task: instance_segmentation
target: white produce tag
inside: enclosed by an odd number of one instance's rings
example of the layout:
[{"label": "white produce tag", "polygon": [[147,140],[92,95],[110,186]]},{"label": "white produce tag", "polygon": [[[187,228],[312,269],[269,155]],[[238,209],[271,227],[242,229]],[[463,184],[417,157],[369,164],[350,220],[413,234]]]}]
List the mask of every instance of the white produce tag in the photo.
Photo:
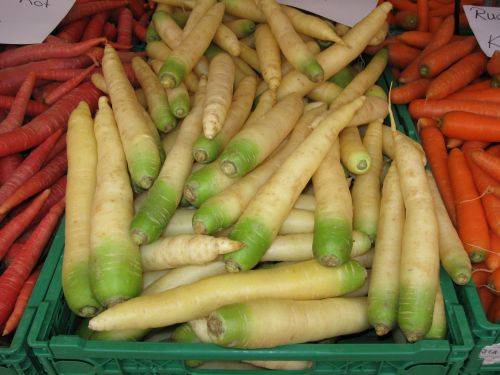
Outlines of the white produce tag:
[{"label": "white produce tag", "polygon": [[68,12],[74,4],[75,0],[1,0],[0,9],[0,43],[9,44],[26,44],[41,43],[55,28]]},{"label": "white produce tag", "polygon": [[480,358],[483,359],[483,365],[488,365],[498,363],[500,363],[500,343],[499,343],[489,346],[485,346],[480,352]]},{"label": "white produce tag", "polygon": [[496,50],[500,50],[500,7],[486,7],[480,6],[464,5],[463,7],[470,26],[483,52],[490,58]]},{"label": "white produce tag", "polygon": [[376,6],[378,0],[310,0],[306,1],[302,0],[278,0],[279,3],[292,6],[309,11],[329,19],[346,25],[351,27],[369,14]]}]

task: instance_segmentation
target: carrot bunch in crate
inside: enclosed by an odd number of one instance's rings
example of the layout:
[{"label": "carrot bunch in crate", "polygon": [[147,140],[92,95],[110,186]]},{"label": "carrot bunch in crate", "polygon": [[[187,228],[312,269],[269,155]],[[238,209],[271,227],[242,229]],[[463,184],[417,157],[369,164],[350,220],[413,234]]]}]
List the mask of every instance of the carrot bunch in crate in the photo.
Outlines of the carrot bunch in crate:
[{"label": "carrot bunch in crate", "polygon": [[394,104],[409,104],[409,113],[417,123],[422,143],[448,212],[474,265],[474,279],[489,319],[494,322],[500,321],[500,298],[498,294],[500,286],[499,254],[500,214],[499,176],[500,159],[497,152],[500,140],[500,118],[499,95],[500,51],[495,51],[490,59],[480,50],[474,36],[454,36],[454,17],[448,16],[433,36],[417,31],[404,32],[395,37],[394,44],[387,45],[390,51],[392,46],[418,47],[411,59],[405,62],[393,58],[392,64],[397,70],[396,75],[400,84],[392,90],[391,98]]},{"label": "carrot bunch in crate", "polygon": [[[417,31],[435,33],[439,27],[447,16],[454,15],[455,9],[455,0],[390,0],[394,7],[391,17],[389,17],[389,23],[401,29],[409,31]],[[484,5],[485,0],[460,0],[459,5],[459,27],[464,28],[469,26],[462,5]]]},{"label": "carrot bunch in crate", "polygon": [[[140,53],[129,52],[133,44],[145,40],[147,27],[152,12],[148,3],[137,1],[77,1],[53,33],[41,44],[20,46],[0,45],[0,155],[0,259],[3,271],[0,276],[0,326],[4,336],[13,333],[19,322],[42,267],[40,263],[65,207],[65,192],[67,179],[66,128],[69,115],[81,101],[87,102],[92,110],[96,107],[99,91],[90,81],[91,75],[99,70],[103,52],[102,44],[107,41],[116,47],[122,61],[127,62]],[[129,63],[125,67],[131,80],[136,82],[132,67]]]},{"label": "carrot bunch in crate", "polygon": [[[351,29],[272,1],[160,0],[146,30],[146,59],[138,55],[130,59],[132,78],[118,44],[107,43],[102,54],[102,72],[92,72],[91,81],[100,90],[96,115],[91,112],[95,101],[80,102],[69,118],[67,138],[69,163],[64,260],[62,274],[63,291],[69,308],[84,319],[78,333],[93,340],[144,340],[157,328],[165,328],[171,342],[210,342],[229,347],[260,348],[319,340],[373,329],[383,336],[399,327],[410,341],[446,338],[446,313],[439,285],[439,262],[459,285],[469,281],[472,267],[435,187],[432,177],[424,172],[425,158],[421,145],[383,123],[388,111],[387,94],[376,83],[388,63],[388,50],[380,49],[365,65],[355,62],[368,44],[381,45],[388,32],[387,16],[393,5],[384,2]],[[256,366],[304,369],[312,364],[301,361],[282,363],[256,361]]]}]

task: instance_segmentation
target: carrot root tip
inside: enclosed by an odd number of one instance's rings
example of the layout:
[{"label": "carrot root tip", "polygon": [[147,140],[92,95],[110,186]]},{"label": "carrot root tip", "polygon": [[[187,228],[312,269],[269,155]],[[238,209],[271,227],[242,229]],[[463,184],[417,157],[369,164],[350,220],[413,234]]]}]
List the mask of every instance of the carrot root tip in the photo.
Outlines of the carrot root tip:
[{"label": "carrot root tip", "polygon": [[383,336],[387,334],[390,330],[386,325],[382,324],[376,324],[374,328],[375,328],[375,333],[376,331],[377,336]]}]

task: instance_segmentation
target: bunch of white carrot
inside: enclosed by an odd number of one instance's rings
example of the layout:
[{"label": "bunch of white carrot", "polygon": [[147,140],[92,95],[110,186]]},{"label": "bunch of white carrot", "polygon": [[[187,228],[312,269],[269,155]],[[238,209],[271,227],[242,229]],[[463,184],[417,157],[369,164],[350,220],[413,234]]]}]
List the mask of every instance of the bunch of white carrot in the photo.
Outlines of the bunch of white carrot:
[{"label": "bunch of white carrot", "polygon": [[[68,210],[80,210],[80,222],[68,222],[63,284],[72,311],[82,316],[94,316],[104,307],[110,307],[89,321],[93,340],[141,340],[151,329],[185,322],[173,332],[172,339],[179,342],[208,342],[244,348],[258,348],[320,340],[373,328],[382,336],[398,325],[411,342],[426,337],[443,338],[446,326],[438,276],[439,259],[455,281],[466,282],[470,276],[470,264],[446,220],[439,197],[427,182],[421,150],[412,140],[382,124],[387,112],[387,96],[376,83],[387,64],[387,51],[383,49],[363,68],[348,66],[385,26],[391,3],[383,3],[340,38],[330,22],[269,0],[218,1],[210,0],[160,0],[148,30],[147,61],[135,57],[131,64],[141,88],[134,90],[113,47],[105,46],[102,75],[96,73],[91,80],[111,99],[102,98],[86,143],[73,142],[67,153],[95,155],[85,167],[90,178],[77,180],[80,190],[68,196]],[[310,362],[287,362],[288,369],[304,369]],[[185,21],[176,15],[180,8],[191,10]],[[254,365],[275,368],[279,364],[254,361]],[[329,42],[322,52],[316,40]]]}]

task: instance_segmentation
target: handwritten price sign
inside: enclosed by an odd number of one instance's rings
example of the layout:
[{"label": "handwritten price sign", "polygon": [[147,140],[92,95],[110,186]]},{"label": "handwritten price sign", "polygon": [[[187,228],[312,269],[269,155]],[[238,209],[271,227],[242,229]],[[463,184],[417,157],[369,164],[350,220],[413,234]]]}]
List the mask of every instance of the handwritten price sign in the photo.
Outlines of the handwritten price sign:
[{"label": "handwritten price sign", "polygon": [[500,344],[495,344],[490,346],[486,346],[481,350],[480,354],[480,358],[484,359],[483,360],[483,364],[486,365],[498,363],[500,363]]},{"label": "handwritten price sign", "polygon": [[0,43],[11,44],[29,44],[42,42],[58,24],[74,4],[75,0],[1,0],[0,21]]},{"label": "handwritten price sign", "polygon": [[483,52],[490,58],[496,50],[500,50],[500,7],[484,7],[465,5],[463,7],[470,26]]}]

